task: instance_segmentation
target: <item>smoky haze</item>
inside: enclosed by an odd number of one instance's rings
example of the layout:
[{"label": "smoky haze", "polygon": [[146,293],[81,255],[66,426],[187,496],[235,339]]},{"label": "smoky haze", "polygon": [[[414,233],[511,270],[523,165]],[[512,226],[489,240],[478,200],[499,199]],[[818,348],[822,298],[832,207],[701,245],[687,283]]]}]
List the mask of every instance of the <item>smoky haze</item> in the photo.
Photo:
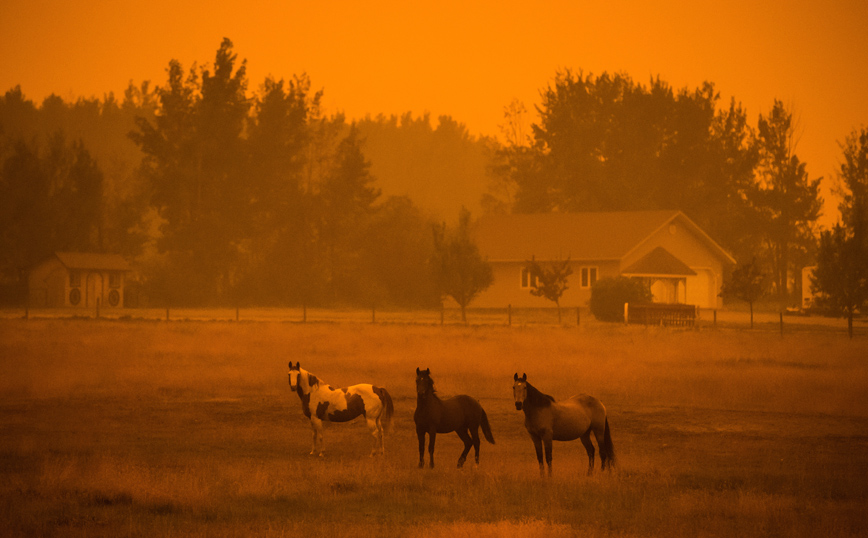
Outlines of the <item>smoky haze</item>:
[{"label": "smoky haze", "polygon": [[[485,212],[611,211],[649,209],[681,209],[741,261],[757,255],[779,282],[779,295],[787,296],[787,276],[808,263],[821,204],[818,183],[792,150],[795,135],[792,112],[779,100],[755,125],[738,101],[723,102],[711,81],[694,88],[675,88],[659,77],[640,84],[628,75],[562,70],[541,91],[542,102],[534,116],[514,103],[504,109],[505,142],[471,136],[464,125],[449,116],[375,116],[356,121],[324,110],[324,90],[306,74],[254,82],[230,40],[224,38],[212,61],[193,67],[172,59],[163,82],[131,84],[121,98],[65,100],[53,95],[37,106],[15,87],[0,100],[3,144],[4,220],[2,272],[6,301],[20,300],[26,269],[58,250],[118,252],[134,260],[138,275],[129,288],[143,300],[161,304],[380,304],[426,306],[440,304],[431,262],[434,256],[433,225],[455,221],[462,207],[476,216]],[[784,159],[796,171],[783,179],[774,176]]]}]

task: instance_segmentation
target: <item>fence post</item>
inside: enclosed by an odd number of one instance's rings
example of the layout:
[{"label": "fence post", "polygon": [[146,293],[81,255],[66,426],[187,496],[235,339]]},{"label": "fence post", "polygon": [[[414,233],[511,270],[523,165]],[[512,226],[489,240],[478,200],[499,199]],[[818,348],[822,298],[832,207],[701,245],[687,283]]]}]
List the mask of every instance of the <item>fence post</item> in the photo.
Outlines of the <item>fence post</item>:
[{"label": "fence post", "polygon": [[784,334],[784,325],[783,318],[783,314],[782,310],[779,314],[780,318],[780,334],[782,338]]},{"label": "fence post", "polygon": [[629,315],[629,305],[628,303],[624,303],[624,323],[628,325]]},{"label": "fence post", "polygon": [[580,307],[577,307],[576,310],[576,321],[577,327],[580,326]]}]

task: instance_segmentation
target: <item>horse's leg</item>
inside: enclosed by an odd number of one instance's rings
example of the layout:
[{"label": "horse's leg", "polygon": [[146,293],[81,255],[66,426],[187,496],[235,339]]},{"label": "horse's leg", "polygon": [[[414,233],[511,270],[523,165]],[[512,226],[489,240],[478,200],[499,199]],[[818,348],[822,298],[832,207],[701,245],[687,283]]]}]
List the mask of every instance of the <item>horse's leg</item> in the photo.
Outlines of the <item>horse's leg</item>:
[{"label": "horse's leg", "polygon": [[319,418],[311,417],[311,423],[314,430],[314,448],[311,454],[315,454],[319,456],[323,456],[323,423]]},{"label": "horse's leg", "polygon": [[553,435],[551,431],[547,431],[543,437],[543,440],[545,448],[545,453],[546,461],[548,468],[548,474],[550,478],[552,475],[552,435]]},{"label": "horse's leg", "polygon": [[436,429],[432,429],[428,432],[429,434],[429,447],[428,447],[430,463],[430,468],[433,469],[434,467],[434,455],[436,435]]},{"label": "horse's leg", "polygon": [[466,457],[469,452],[472,445],[471,437],[467,429],[460,428],[455,431],[464,443],[464,449],[460,456],[458,460],[458,468],[462,467],[466,460]]},{"label": "horse's leg", "polygon": [[419,464],[418,466],[421,470],[424,466],[425,438],[426,432],[425,430],[417,427],[417,434],[419,449]]},{"label": "horse's leg", "polygon": [[[589,476],[593,474],[594,463],[595,455],[595,448],[591,441],[590,434],[590,430],[580,437],[581,441],[585,448],[587,452],[589,460],[589,464],[587,474]],[[603,457],[603,453],[601,449],[601,460]]]},{"label": "horse's leg", "polygon": [[314,455],[316,454],[317,444],[317,430],[312,420],[311,419],[310,424],[312,431],[312,448],[309,454],[310,455]]},{"label": "horse's leg", "polygon": [[530,434],[534,445],[539,465],[541,478],[545,476],[545,469],[543,459],[543,451],[542,438],[539,436],[534,434]]},{"label": "horse's leg", "polygon": [[478,427],[471,429],[472,440],[475,451],[475,462],[478,467],[479,462],[480,444],[480,439]]},{"label": "horse's leg", "polygon": [[384,454],[384,448],[381,428],[377,419],[366,418],[366,422],[373,437],[373,446],[371,456],[375,456],[379,452]]},{"label": "horse's leg", "polygon": [[611,467],[611,454],[609,454],[605,437],[605,421],[604,424],[594,426],[594,433],[600,453],[601,463],[601,470],[605,470],[609,467]]}]

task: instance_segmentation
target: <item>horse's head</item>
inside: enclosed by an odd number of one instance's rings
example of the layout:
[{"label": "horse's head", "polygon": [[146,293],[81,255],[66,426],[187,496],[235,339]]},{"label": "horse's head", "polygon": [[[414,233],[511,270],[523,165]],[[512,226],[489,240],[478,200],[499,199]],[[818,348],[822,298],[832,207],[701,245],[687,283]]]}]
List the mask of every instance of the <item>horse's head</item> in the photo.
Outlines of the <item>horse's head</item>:
[{"label": "horse's head", "polygon": [[417,367],[416,372],[416,388],[417,396],[426,396],[430,393],[433,393],[433,380],[430,376],[430,367],[423,371]]},{"label": "horse's head", "polygon": [[298,361],[294,366],[290,360],[289,365],[289,370],[288,374],[289,378],[289,383],[291,390],[296,391],[299,385],[299,377],[301,373],[300,364]]},{"label": "horse's head", "polygon": [[516,410],[522,410],[524,403],[527,398],[527,377],[526,373],[520,378],[516,372],[514,375],[514,383],[513,390]]}]

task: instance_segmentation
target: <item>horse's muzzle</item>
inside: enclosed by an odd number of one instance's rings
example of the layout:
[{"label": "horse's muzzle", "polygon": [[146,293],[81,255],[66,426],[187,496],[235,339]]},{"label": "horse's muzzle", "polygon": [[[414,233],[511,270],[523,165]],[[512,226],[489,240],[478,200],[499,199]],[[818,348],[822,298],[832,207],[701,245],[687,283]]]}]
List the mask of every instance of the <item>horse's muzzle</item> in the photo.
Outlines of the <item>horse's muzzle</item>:
[{"label": "horse's muzzle", "polygon": [[514,403],[517,410],[522,410],[522,402],[518,401]]}]

